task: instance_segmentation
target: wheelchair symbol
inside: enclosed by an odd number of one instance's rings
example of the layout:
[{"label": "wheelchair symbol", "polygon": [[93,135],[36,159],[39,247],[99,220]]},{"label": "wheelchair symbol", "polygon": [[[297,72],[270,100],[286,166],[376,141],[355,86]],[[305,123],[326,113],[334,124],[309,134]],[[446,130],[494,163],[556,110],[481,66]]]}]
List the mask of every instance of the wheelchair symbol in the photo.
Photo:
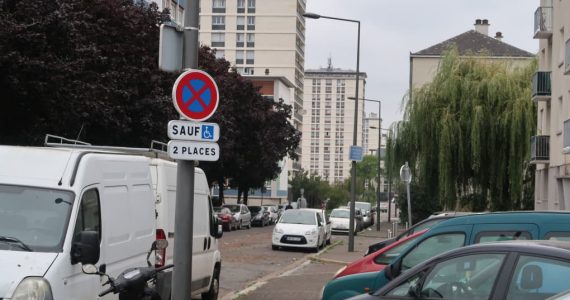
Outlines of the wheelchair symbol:
[{"label": "wheelchair symbol", "polygon": [[205,125],[203,125],[202,128],[202,139],[204,139],[213,140],[214,136],[214,130],[213,126]]}]

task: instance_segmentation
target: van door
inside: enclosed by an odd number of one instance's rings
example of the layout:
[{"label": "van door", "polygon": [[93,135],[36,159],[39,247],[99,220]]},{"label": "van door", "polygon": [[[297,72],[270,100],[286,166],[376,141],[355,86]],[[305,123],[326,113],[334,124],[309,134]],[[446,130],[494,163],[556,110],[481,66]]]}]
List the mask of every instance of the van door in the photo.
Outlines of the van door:
[{"label": "van door", "polygon": [[528,224],[515,223],[511,224],[505,223],[487,223],[485,224],[478,224],[474,225],[470,241],[470,244],[489,242],[511,240],[531,240],[540,239],[539,234],[538,226],[535,224],[526,223]]},{"label": "van door", "polygon": [[212,275],[214,256],[213,242],[214,238],[210,236],[210,226],[212,215],[212,210],[209,197],[205,194],[201,193],[195,193],[194,206],[194,217],[193,230],[194,234],[193,241],[192,279],[191,289],[193,293],[199,290],[202,290],[208,288]]},{"label": "van door", "polygon": [[[75,218],[75,222],[69,222],[74,225],[73,235],[74,239],[82,231],[98,231],[101,241],[102,237],[101,206],[99,189],[95,186],[91,186],[84,189],[80,199],[79,207]],[[71,261],[67,261],[63,264],[68,264],[69,268],[63,276],[65,294],[64,299],[80,300],[83,299],[95,299],[100,291],[102,291],[102,283],[99,276],[93,275],[88,275],[83,273],[81,267],[81,263],[71,264]],[[100,259],[96,266],[104,265],[104,247],[101,247]],[[111,294],[102,299],[116,299],[117,297]],[[57,277],[60,274],[52,274]]]}]

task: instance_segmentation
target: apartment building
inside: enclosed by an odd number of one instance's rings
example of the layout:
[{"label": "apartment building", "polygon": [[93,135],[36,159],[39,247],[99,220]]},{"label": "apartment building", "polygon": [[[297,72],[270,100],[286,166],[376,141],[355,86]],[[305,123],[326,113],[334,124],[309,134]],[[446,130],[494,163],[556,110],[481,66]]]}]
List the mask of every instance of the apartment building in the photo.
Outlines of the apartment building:
[{"label": "apartment building", "polygon": [[170,13],[170,17],[173,23],[180,25],[182,25],[184,21],[184,8],[186,4],[186,0],[150,0],[157,4],[159,11],[163,11],[164,9],[168,9]]},{"label": "apartment building", "polygon": [[540,6],[535,10],[534,27],[534,38],[539,40],[538,65],[538,71],[533,75],[532,90],[533,100],[537,102],[537,135],[532,137],[531,144],[531,163],[536,164],[535,189],[535,210],[570,210],[570,204],[570,62],[570,2],[565,0],[540,0]]},{"label": "apartment building", "polygon": [[[305,21],[302,15],[305,11],[305,0],[201,0],[200,25],[200,42],[216,50],[217,57],[223,57],[231,63],[242,75],[265,76],[283,76],[293,83],[293,96],[289,104],[293,106],[294,112],[292,122],[297,129],[301,130],[302,124],[304,64],[305,30]],[[297,163],[291,166],[296,170],[301,166]]]},{"label": "apartment building", "polygon": [[[304,100],[306,112],[303,122],[302,167],[311,174],[317,175],[330,183],[339,183],[350,177],[351,162],[348,158],[349,154],[349,147],[353,144],[355,104],[353,100],[349,100],[348,97],[354,97],[356,90],[356,72],[352,70],[346,70],[338,68],[333,68],[330,61],[328,67],[324,68],[305,70],[305,95]],[[358,101],[358,118],[357,145],[362,145],[362,123],[364,115],[364,101]],[[366,73],[361,72],[359,76],[359,98],[365,98]]]}]

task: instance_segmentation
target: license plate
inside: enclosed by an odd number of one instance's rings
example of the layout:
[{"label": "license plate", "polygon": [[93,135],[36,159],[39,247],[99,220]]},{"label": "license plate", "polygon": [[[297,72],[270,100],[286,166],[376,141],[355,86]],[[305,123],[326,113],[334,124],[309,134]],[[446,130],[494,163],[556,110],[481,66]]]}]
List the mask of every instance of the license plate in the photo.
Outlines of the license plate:
[{"label": "license plate", "polygon": [[301,241],[301,238],[299,237],[287,237],[287,240],[290,241]]}]

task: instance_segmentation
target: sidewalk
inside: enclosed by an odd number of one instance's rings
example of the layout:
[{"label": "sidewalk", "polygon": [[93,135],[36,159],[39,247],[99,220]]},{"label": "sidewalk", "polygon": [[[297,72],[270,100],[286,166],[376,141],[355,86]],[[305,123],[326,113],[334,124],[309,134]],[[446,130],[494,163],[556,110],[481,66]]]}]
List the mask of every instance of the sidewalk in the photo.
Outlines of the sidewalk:
[{"label": "sidewalk", "polygon": [[332,240],[332,244],[316,254],[307,256],[304,260],[300,261],[292,268],[281,272],[277,271],[271,276],[262,279],[243,291],[239,292],[238,296],[232,299],[251,299],[255,300],[260,299],[284,300],[293,299],[319,299],[323,287],[334,275],[341,267],[362,257],[370,244],[386,239],[387,235],[387,229],[392,229],[392,225],[386,222],[381,222],[381,231],[376,231],[376,224],[363,231],[359,232],[354,241],[354,252],[348,252],[348,235],[333,235]]}]

